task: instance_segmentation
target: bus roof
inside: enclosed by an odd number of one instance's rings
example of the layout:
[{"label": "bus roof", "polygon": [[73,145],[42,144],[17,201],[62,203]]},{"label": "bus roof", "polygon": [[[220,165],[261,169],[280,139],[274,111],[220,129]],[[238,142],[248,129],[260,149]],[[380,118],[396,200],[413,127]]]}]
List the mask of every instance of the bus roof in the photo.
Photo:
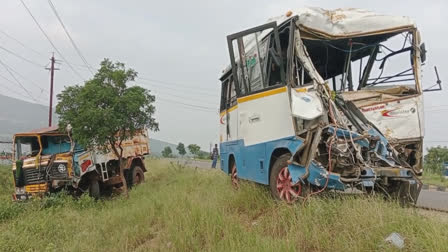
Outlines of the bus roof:
[{"label": "bus roof", "polygon": [[[400,16],[384,15],[361,9],[351,8],[328,10],[316,7],[308,7],[290,11],[283,15],[271,18],[266,23],[276,21],[279,26],[294,16],[298,17],[296,24],[300,28],[302,38],[311,39],[340,39],[399,32],[405,31],[416,27],[414,22],[408,17],[404,16]],[[229,64],[223,71],[223,75],[230,71],[231,67]],[[262,33],[259,37],[264,37],[271,31],[267,31],[266,34]]]}]

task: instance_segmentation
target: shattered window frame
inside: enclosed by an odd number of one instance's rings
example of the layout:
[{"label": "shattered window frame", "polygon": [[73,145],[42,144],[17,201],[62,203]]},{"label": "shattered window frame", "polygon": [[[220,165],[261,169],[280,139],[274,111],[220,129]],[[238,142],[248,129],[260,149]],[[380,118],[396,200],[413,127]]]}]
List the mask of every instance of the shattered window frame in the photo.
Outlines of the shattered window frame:
[{"label": "shattered window frame", "polygon": [[[280,87],[286,85],[285,80],[285,74],[281,52],[278,29],[276,21],[262,25],[240,32],[227,36],[228,47],[229,51],[231,66],[233,75],[238,77],[233,79],[235,85],[237,97],[241,97]],[[244,55],[240,54],[237,59],[235,55],[235,49],[239,52],[244,49],[243,37],[252,34],[256,34],[268,29],[272,29],[271,31],[261,37],[256,36],[256,45],[258,41],[266,44],[266,55],[263,61],[258,63],[261,68],[261,71],[265,73],[261,75],[262,79],[262,83],[261,88],[254,90],[250,90],[251,86],[248,78],[243,78],[243,75],[248,77],[247,68],[245,68],[241,62],[246,62]],[[280,82],[273,85],[270,85],[269,81],[271,72],[269,67],[272,55],[275,55],[277,58],[276,62],[278,66],[280,75]],[[252,50],[259,48],[259,45],[252,48],[248,48]],[[237,41],[237,48],[234,47],[234,42]],[[243,57],[243,61],[239,59]]]},{"label": "shattered window frame", "polygon": [[[303,44],[307,49],[312,60],[314,66],[323,79],[329,81],[333,90],[339,92],[366,90],[376,86],[384,87],[390,86],[404,86],[411,87],[410,94],[419,94],[420,90],[416,70],[415,62],[416,58],[415,54],[415,50],[420,50],[415,40],[415,29],[406,29],[380,34],[338,39],[331,39],[311,36],[307,34],[301,38]],[[396,73],[384,75],[383,71],[388,70],[389,60],[398,56],[409,55],[409,61],[406,66],[402,61],[398,64],[393,64],[394,68],[398,65],[407,69],[393,71]],[[385,45],[393,39],[400,38],[401,34],[403,37],[402,43],[398,49],[392,49]],[[382,67],[378,71],[374,72],[374,67],[379,65]],[[354,71],[358,74],[358,79],[354,82],[355,76]],[[333,68],[342,65],[342,69],[335,69]]]}]

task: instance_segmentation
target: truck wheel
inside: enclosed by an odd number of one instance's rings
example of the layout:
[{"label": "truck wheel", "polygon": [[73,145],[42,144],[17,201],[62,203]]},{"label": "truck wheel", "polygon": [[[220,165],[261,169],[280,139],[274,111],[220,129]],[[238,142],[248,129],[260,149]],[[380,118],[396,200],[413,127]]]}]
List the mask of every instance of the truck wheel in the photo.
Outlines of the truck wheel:
[{"label": "truck wheel", "polygon": [[144,173],[141,167],[137,166],[134,166],[132,169],[132,186],[140,184],[144,181]]},{"label": "truck wheel", "polygon": [[97,179],[92,179],[90,180],[89,189],[89,193],[90,197],[95,198],[93,199],[98,200],[100,197],[100,189],[99,184]]},{"label": "truck wheel", "polygon": [[271,193],[275,199],[280,200],[286,201],[287,203],[291,203],[297,200],[298,196],[302,196],[302,186],[300,183],[297,185],[293,185],[291,176],[288,169],[287,162],[290,158],[292,156],[288,153],[281,156],[276,160],[271,169],[270,180],[270,185],[269,183]]}]

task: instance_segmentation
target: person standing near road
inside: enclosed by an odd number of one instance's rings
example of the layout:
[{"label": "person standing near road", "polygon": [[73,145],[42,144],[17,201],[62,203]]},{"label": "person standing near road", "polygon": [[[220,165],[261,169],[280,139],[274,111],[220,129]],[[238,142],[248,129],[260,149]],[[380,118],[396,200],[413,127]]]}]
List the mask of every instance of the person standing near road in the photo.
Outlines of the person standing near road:
[{"label": "person standing near road", "polygon": [[211,156],[212,161],[213,159],[212,164],[212,168],[216,168],[217,161],[218,155],[218,148],[216,143],[215,146],[213,150]]}]

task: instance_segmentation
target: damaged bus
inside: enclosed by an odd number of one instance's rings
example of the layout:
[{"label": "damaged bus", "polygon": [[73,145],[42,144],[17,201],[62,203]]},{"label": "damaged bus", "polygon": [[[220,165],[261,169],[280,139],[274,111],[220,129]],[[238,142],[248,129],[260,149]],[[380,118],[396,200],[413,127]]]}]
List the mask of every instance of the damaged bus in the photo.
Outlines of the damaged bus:
[{"label": "damaged bus", "polygon": [[230,176],[233,184],[237,187],[239,178],[269,185],[274,197],[288,202],[327,190],[345,190],[349,188],[356,188],[368,193],[381,193],[407,203],[416,203],[422,185],[418,177],[422,172],[423,110],[421,67],[426,57],[425,48],[416,25],[407,17],[381,15],[359,9],[341,9],[329,11],[318,8],[304,8],[272,19],[266,24],[227,36],[231,65],[223,71],[220,110],[220,133],[221,169]]}]

